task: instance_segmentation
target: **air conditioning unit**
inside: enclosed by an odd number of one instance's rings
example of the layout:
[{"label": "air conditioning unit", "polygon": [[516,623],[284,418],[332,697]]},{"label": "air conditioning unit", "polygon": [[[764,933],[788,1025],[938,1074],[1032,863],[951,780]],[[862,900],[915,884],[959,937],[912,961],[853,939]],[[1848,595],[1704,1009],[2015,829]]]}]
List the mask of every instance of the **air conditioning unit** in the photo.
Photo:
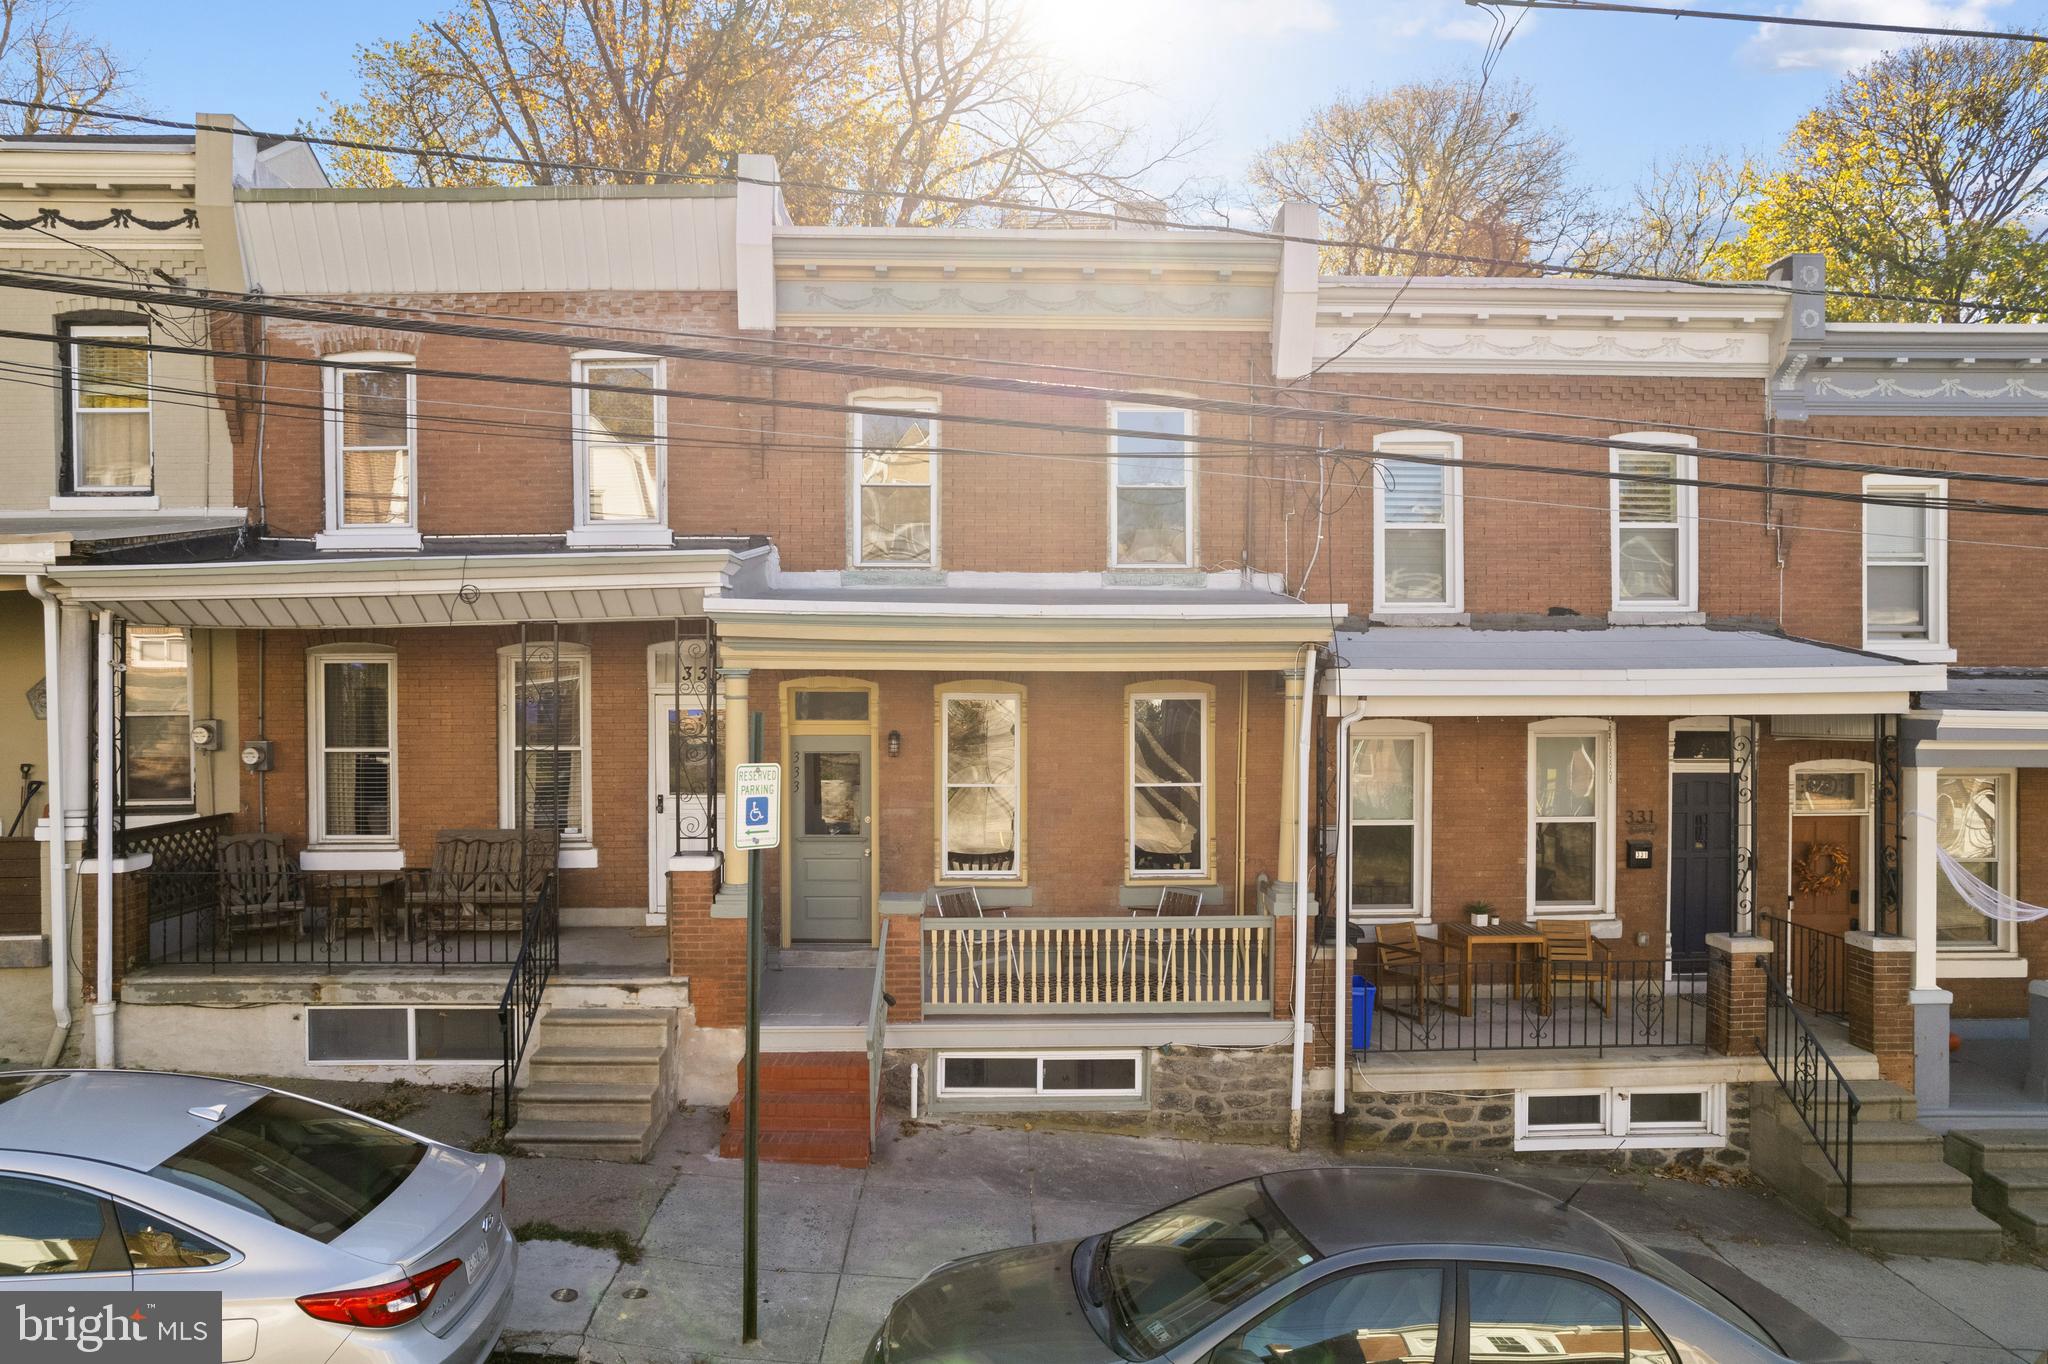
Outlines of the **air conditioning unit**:
[{"label": "air conditioning unit", "polygon": [[1775,739],[1824,740],[1870,743],[1874,736],[1872,716],[1866,714],[1812,715],[1772,716],[1771,733]]}]

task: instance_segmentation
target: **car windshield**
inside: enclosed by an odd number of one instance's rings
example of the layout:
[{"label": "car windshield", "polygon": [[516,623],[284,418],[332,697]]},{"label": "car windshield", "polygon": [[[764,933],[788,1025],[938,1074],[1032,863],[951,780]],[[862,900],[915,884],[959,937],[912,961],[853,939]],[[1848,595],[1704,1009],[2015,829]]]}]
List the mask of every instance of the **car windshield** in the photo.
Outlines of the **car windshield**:
[{"label": "car windshield", "polygon": [[1154,1355],[1169,1349],[1217,1318],[1225,1310],[1318,1258],[1314,1249],[1274,1206],[1256,1180],[1216,1189],[1138,1220],[1110,1234],[1104,1266],[1110,1304],[1123,1337]]},{"label": "car windshield", "polygon": [[371,1212],[405,1180],[426,1154],[427,1146],[416,1139],[343,1112],[288,1095],[272,1094],[256,1101],[159,1165],[151,1174],[207,1194],[322,1242],[330,1242]]},{"label": "car windshield", "polygon": [[1748,1334],[1775,1352],[1779,1350],[1778,1343],[1755,1319],[1725,1295],[1679,1265],[1653,1250],[1618,1234],[1617,1239],[1633,1267],[1678,1292],[1709,1312]]}]

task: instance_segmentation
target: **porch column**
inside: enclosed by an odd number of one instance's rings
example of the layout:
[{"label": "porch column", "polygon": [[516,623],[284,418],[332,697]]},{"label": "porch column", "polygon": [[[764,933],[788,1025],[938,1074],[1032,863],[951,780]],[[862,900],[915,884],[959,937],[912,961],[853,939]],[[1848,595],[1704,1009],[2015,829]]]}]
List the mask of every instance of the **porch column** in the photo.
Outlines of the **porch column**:
[{"label": "porch column", "polygon": [[1851,1044],[1876,1055],[1881,1077],[1895,1083],[1912,1086],[1915,1054],[1914,1014],[1909,1002],[1914,943],[1902,937],[1857,930],[1846,934],[1846,1006]]},{"label": "porch column", "polygon": [[1772,944],[1768,939],[1713,932],[1705,936],[1708,953],[1707,1042],[1709,1052],[1734,1056],[1754,1055],[1756,1041],[1764,1036],[1767,1001],[1766,980]]},{"label": "porch column", "polygon": [[1901,850],[1900,934],[1912,943],[1911,987],[1908,996],[1912,1012],[1915,1062],[1913,1087],[1920,1106],[1930,1110],[1946,1109],[1949,1101],[1949,1039],[1952,993],[1938,986],[1938,944],[1935,917],[1940,871],[1934,854],[1935,830],[1932,820],[1919,818],[1915,811],[1932,815],[1937,806],[1937,767],[1911,766],[1901,768],[1900,799],[1905,816]]},{"label": "porch column", "polygon": [[1300,666],[1285,670],[1285,715],[1283,727],[1278,851],[1274,889],[1276,897],[1285,896],[1289,904],[1299,908],[1303,900],[1301,893],[1301,869],[1297,866],[1299,759],[1299,739],[1304,705],[1311,703],[1304,696],[1304,674]]},{"label": "porch column", "polygon": [[66,842],[79,842],[84,838],[93,788],[91,770],[93,714],[85,700],[91,695],[94,639],[92,622],[86,610],[66,603],[60,610],[59,647],[59,675],[48,682],[51,690],[61,689],[64,703],[60,708],[62,760],[63,829]]},{"label": "porch column", "polygon": [[749,669],[720,669],[720,676],[725,702],[723,735],[721,741],[722,787],[727,799],[727,817],[720,822],[724,837],[720,880],[724,886],[744,888],[749,880],[749,858],[734,842],[740,823],[730,795],[737,787],[737,767],[751,759],[748,750],[751,723],[748,696]]}]

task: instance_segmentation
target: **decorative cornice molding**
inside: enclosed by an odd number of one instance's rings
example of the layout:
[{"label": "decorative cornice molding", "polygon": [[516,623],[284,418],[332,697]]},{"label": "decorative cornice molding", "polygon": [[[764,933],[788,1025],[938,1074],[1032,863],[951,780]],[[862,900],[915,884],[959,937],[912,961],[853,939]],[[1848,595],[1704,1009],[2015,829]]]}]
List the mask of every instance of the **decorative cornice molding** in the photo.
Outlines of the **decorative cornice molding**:
[{"label": "decorative cornice molding", "polygon": [[1752,331],[1658,328],[1637,330],[1551,329],[1524,325],[1404,326],[1380,332],[1325,328],[1319,331],[1317,353],[1324,357],[1342,356],[1328,367],[1334,370],[1398,370],[1550,373],[1661,372],[1762,376],[1770,372],[1771,348],[1768,334],[1760,328]]},{"label": "decorative cornice molding", "polygon": [[952,283],[816,282],[786,280],[777,282],[777,316],[815,322],[822,318],[907,319],[922,323],[1011,321],[1037,325],[1101,321],[1264,328],[1269,322],[1270,290],[1267,286],[1162,284],[1155,286],[956,282]]}]

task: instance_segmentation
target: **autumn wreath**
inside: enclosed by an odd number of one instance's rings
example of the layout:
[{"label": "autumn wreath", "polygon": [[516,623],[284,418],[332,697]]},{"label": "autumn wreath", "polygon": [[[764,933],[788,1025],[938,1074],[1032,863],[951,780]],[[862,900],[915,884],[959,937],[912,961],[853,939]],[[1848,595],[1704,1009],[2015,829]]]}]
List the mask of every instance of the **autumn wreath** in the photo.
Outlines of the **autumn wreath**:
[{"label": "autumn wreath", "polygon": [[1845,884],[1851,865],[1849,854],[1841,845],[1832,843],[1815,843],[1808,848],[1805,856],[1795,862],[1794,869],[1799,878],[1798,889],[1801,894],[1827,894],[1839,889]]}]

